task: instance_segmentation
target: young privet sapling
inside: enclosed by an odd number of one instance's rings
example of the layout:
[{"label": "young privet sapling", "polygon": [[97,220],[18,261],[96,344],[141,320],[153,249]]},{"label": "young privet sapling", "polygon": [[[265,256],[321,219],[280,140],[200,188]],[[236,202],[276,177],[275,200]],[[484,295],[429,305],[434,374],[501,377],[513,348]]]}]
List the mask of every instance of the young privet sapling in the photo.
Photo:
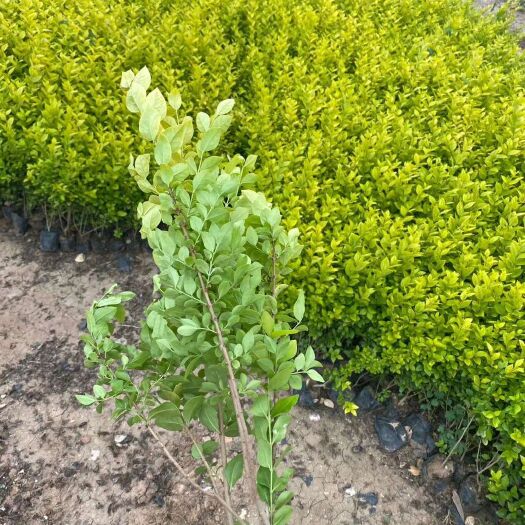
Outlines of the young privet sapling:
[{"label": "young privet sapling", "polygon": [[[288,394],[290,389],[301,389],[303,375],[322,382],[312,347],[299,354],[293,335],[303,330],[304,294],[300,291],[291,313],[279,310],[279,294],[286,288],[281,279],[290,272],[290,261],[299,255],[298,230],[285,231],[279,210],[268,203],[263,195],[248,188],[254,181],[255,156],[227,158],[212,154],[231,123],[232,99],[221,102],[212,116],[202,112],[196,115],[197,139],[192,118],[181,114],[181,98],[178,92],[169,93],[167,102],[158,88],[148,92],[151,79],[147,67],[135,74],[129,70],[122,76],[122,86],[127,89],[127,108],[140,115],[139,128],[141,135],[153,144],[153,160],[148,153],[131,159],[129,170],[148,199],[138,206],[142,237],[147,239],[159,272],[153,279],[157,299],[147,308],[138,348],[111,339],[116,323],[125,319],[124,303],[134,298],[131,292],[114,293],[113,288],[87,312],[88,335],[84,335],[86,366],[99,367],[99,376],[92,395],[77,395],[80,404],[96,406],[99,412],[110,400],[114,402],[113,418],[128,417],[129,425],[144,423],[181,474],[188,476],[160,439],[154,426],[187,434],[193,442],[191,454],[200,464],[196,475],[207,474],[213,486],[213,496],[226,508],[229,524],[236,518],[229,492],[242,478],[249,500],[250,523],[282,525],[290,521],[292,493],[286,488],[293,471],[280,465],[287,450],[278,445],[284,440],[298,396]],[[231,455],[224,437],[239,437],[242,453]],[[199,442],[195,429],[199,425],[212,432],[216,439]],[[194,487],[201,488],[193,479],[189,481]]]}]

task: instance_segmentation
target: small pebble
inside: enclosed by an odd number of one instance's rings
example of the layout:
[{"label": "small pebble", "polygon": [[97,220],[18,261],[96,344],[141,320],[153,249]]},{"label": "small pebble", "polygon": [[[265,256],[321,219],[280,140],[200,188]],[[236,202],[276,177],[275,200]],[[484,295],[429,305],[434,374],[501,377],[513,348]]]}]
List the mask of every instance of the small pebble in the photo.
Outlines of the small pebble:
[{"label": "small pebble", "polygon": [[304,481],[304,482],[306,486],[310,487],[314,479],[312,475],[305,475],[300,478]]},{"label": "small pebble", "polygon": [[319,414],[311,414],[309,417],[310,421],[318,422],[321,419]]},{"label": "small pebble", "polygon": [[75,258],[75,262],[80,263],[84,262],[85,261],[85,257],[84,253],[79,253]]},{"label": "small pebble", "polygon": [[351,497],[355,496],[357,492],[354,487],[350,486],[345,489],[345,495],[349,497]]},{"label": "small pebble", "polygon": [[323,402],[324,406],[325,406],[332,409],[336,406],[335,405],[333,401],[329,399],[324,399]]},{"label": "small pebble", "polygon": [[131,436],[124,434],[119,434],[114,437],[114,440],[117,446],[121,447],[128,443],[132,440]]},{"label": "small pebble", "polygon": [[80,439],[81,444],[85,445],[91,442],[91,437],[89,436],[82,436]]},{"label": "small pebble", "polygon": [[365,504],[373,506],[377,505],[379,500],[378,495],[374,492],[371,492],[367,493],[359,493],[358,498],[359,502]]},{"label": "small pebble", "polygon": [[154,496],[154,503],[159,507],[163,507],[165,504],[165,500],[163,496],[158,494]]},{"label": "small pebble", "polygon": [[93,461],[97,461],[100,456],[100,450],[96,449],[93,449],[91,452],[90,460]]}]

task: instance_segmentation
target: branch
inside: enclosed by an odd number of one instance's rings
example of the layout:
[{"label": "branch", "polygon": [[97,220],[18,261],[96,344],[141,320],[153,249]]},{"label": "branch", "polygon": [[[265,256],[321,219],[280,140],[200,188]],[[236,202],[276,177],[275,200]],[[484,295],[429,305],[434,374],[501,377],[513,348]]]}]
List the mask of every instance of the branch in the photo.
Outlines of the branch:
[{"label": "branch", "polygon": [[[210,480],[216,493],[219,493],[219,490],[215,480],[215,475],[214,477],[213,472],[209,463],[205,457],[202,450],[201,456],[201,460],[202,460],[210,478]],[[199,449],[201,448],[197,443],[189,427],[186,424],[185,429],[189,436],[193,444]],[[226,498],[226,502],[231,505],[231,502]]]},{"label": "branch", "polygon": [[[227,367],[228,375],[228,382],[240,435],[243,454],[245,459],[244,468],[248,482],[248,488],[252,502],[255,502],[260,519],[265,524],[269,523],[266,512],[260,501],[257,490],[256,476],[252,467],[256,464],[256,458],[253,449],[250,445],[250,436],[246,424],[238,390],[234,371],[228,350],[214,305],[210,298],[204,278],[200,271],[195,269],[198,277],[201,290],[205,300],[206,305],[212,319],[220,349],[222,353]],[[180,226],[186,240],[191,241],[186,225],[182,220]],[[193,244],[190,244],[190,252],[196,259],[196,253]]]},{"label": "branch", "polygon": [[498,463],[498,462],[501,458],[501,454],[496,454],[490,462],[484,467],[480,470],[478,470],[477,474],[478,478],[482,473],[491,468],[496,464]]},{"label": "branch", "polygon": [[203,493],[204,495],[213,497],[223,506],[228,513],[232,515],[243,523],[247,523],[239,517],[228,503],[216,493],[206,491],[201,487],[187,474],[183,468],[172,455],[158,435],[148,424],[146,427],[150,433],[159,444],[164,453],[180,474],[196,489]]},{"label": "branch", "polygon": [[445,465],[452,455],[454,451],[462,440],[467,431],[471,424],[474,419],[473,415],[468,422],[462,433],[460,437],[451,450],[443,462],[443,466]]},{"label": "branch", "polygon": [[[220,402],[218,406],[219,426],[220,434],[219,432],[220,448],[221,460],[223,472],[224,493],[224,497],[225,501],[231,505],[230,490],[229,484],[225,474],[225,472],[227,461],[227,455],[225,439],[224,432],[224,420],[222,402]],[[233,518],[229,513],[227,517],[228,521],[228,525],[234,525]]]}]

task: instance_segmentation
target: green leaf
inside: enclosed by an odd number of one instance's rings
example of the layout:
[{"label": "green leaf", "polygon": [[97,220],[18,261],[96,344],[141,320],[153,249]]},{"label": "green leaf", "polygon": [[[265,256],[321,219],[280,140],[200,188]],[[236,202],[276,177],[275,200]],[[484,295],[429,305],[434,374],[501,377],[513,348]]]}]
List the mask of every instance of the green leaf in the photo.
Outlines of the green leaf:
[{"label": "green leaf", "polygon": [[122,73],[120,86],[125,89],[128,89],[131,85],[133,81],[135,76],[132,70],[128,70],[128,71]]},{"label": "green leaf", "polygon": [[272,317],[267,311],[263,311],[261,317],[261,323],[264,330],[266,334],[271,336],[273,332],[274,326],[274,321]]},{"label": "green leaf", "polygon": [[269,505],[270,499],[271,474],[270,469],[263,467],[259,467],[257,474],[257,487],[258,493],[262,501],[263,501]]},{"label": "green leaf", "polygon": [[138,209],[139,216],[142,220],[142,224],[145,229],[151,231],[155,229],[159,225],[161,221],[161,213],[159,205],[155,204],[151,202],[147,201],[147,202],[139,204]]},{"label": "green leaf", "polygon": [[293,371],[293,364],[289,363],[284,363],[280,369],[270,380],[268,384],[268,389],[274,391],[284,389],[288,387],[288,383],[290,378]]},{"label": "green leaf", "polygon": [[231,460],[227,463],[224,470],[224,474],[227,482],[230,488],[231,488],[242,478],[244,466],[243,454],[238,454]]},{"label": "green leaf", "polygon": [[254,345],[255,340],[254,335],[252,331],[248,331],[243,337],[242,342],[242,346],[245,352],[249,352],[251,350]]},{"label": "green leaf", "polygon": [[292,514],[292,506],[286,505],[281,507],[276,511],[274,515],[273,520],[274,525],[287,525],[290,521]]},{"label": "green leaf", "polygon": [[217,412],[216,408],[212,406],[208,403],[204,403],[201,409],[200,413],[199,418],[202,424],[208,429],[215,432],[219,432],[219,425]]},{"label": "green leaf", "polygon": [[315,360],[315,354],[312,347],[310,346],[309,346],[306,351],[305,358],[305,369],[306,369],[310,368]]},{"label": "green leaf", "polygon": [[299,371],[303,370],[305,365],[306,360],[304,354],[298,354],[295,358],[294,363],[295,369]]},{"label": "green leaf", "polygon": [[93,386],[93,391],[97,399],[102,399],[106,396],[106,392],[104,388],[100,385],[97,384]]},{"label": "green leaf", "polygon": [[165,99],[158,88],[157,88],[148,94],[141,110],[141,115],[139,123],[139,131],[146,140],[154,141],[159,131],[161,121],[166,115],[167,108]]},{"label": "green leaf", "polygon": [[141,86],[144,90],[146,90],[150,87],[151,81],[151,75],[148,68],[145,65],[137,74],[134,78],[133,80],[133,84],[137,84]]},{"label": "green leaf", "polygon": [[185,402],[183,411],[184,419],[188,423],[198,415],[204,402],[204,398],[201,396],[196,396],[191,398]]},{"label": "green leaf", "polygon": [[129,111],[133,113],[137,113],[141,112],[144,107],[145,102],[147,97],[146,90],[140,85],[133,82],[130,88],[127,93],[126,100],[126,106]]},{"label": "green leaf", "polygon": [[269,442],[265,440],[257,440],[257,458],[258,462],[261,467],[265,467],[271,469],[272,467],[272,448]]},{"label": "green leaf", "polygon": [[215,115],[224,115],[230,112],[233,108],[235,103],[234,99],[227,99],[222,101],[218,104]]},{"label": "green leaf", "polygon": [[213,252],[215,248],[215,240],[213,236],[210,232],[204,231],[202,231],[201,236],[203,243],[205,248],[211,252]]},{"label": "green leaf", "polygon": [[212,127],[205,132],[200,142],[200,149],[202,152],[206,152],[214,150],[218,146],[222,134],[222,130],[216,127]]},{"label": "green leaf", "polygon": [[150,167],[150,154],[142,154],[137,156],[134,163],[134,167],[136,171],[139,176],[145,178],[148,176]]},{"label": "green leaf", "polygon": [[196,119],[196,123],[198,130],[204,133],[210,128],[210,119],[209,115],[203,112],[199,112],[197,115]]},{"label": "green leaf", "polygon": [[292,395],[294,396],[289,396],[281,399],[276,402],[271,411],[271,416],[276,417],[281,414],[288,413],[296,404],[298,400],[299,395]]},{"label": "green leaf", "polygon": [[219,445],[217,441],[212,440],[208,440],[200,444],[193,444],[191,450],[192,457],[197,460],[200,460],[204,458],[211,455],[218,449]]},{"label": "green leaf", "polygon": [[[180,320],[182,324],[176,331],[181,335],[185,336],[189,336],[193,335],[196,331],[200,329],[199,325],[194,319],[184,318]],[[187,293],[193,293],[187,290],[190,289],[185,287]],[[190,279],[194,283],[193,279],[188,276],[188,282]],[[195,288],[191,287],[193,291],[196,287]]]},{"label": "green leaf", "polygon": [[179,335],[186,336],[192,336],[195,332],[199,330],[199,328],[194,326],[187,325],[183,325],[179,327],[178,326],[177,332]]},{"label": "green leaf", "polygon": [[168,164],[171,160],[171,156],[172,154],[170,142],[166,135],[167,134],[161,134],[156,143],[154,153],[156,162],[160,165],[163,164]]},{"label": "green leaf", "polygon": [[75,395],[76,398],[79,403],[85,406],[88,406],[93,404],[97,401],[96,400],[95,398],[89,395]]},{"label": "green leaf", "polygon": [[256,398],[253,403],[251,410],[252,415],[259,417],[266,417],[270,410],[270,405],[268,397],[266,394],[262,394]]},{"label": "green leaf", "polygon": [[268,375],[273,375],[275,370],[273,362],[268,358],[263,358],[258,360],[257,359],[257,363],[264,372]]},{"label": "green leaf", "polygon": [[272,427],[273,436],[273,440],[276,444],[281,441],[285,438],[288,426],[291,421],[291,416],[288,414],[283,414],[278,416]]},{"label": "green leaf", "polygon": [[182,104],[182,100],[180,92],[177,90],[173,90],[169,93],[168,98],[168,102],[171,107],[176,110],[179,110]]},{"label": "green leaf", "polygon": [[191,229],[197,232],[201,231],[203,227],[203,220],[199,217],[195,216],[191,216],[189,220]]},{"label": "green leaf", "polygon": [[290,502],[294,496],[294,493],[290,491],[283,491],[279,496],[276,501],[274,506],[276,510]]},{"label": "green leaf", "polygon": [[300,390],[302,387],[302,379],[300,375],[297,375],[293,374],[290,379],[289,383],[290,387],[294,390]]},{"label": "green leaf", "polygon": [[150,419],[153,419],[158,426],[165,429],[173,431],[181,431],[184,425],[180,411],[176,404],[169,402],[165,402],[149,412]]},{"label": "green leaf", "polygon": [[250,227],[247,228],[246,233],[246,238],[248,243],[254,246],[257,244],[258,240],[258,235],[256,230],[250,226]]},{"label": "green leaf", "polygon": [[280,351],[277,357],[278,359],[278,363],[291,360],[293,358],[294,358],[297,352],[297,341],[295,340],[290,340],[285,350],[284,351]]},{"label": "green leaf", "polygon": [[314,369],[311,369],[307,371],[308,376],[313,380],[322,383],[324,383],[324,380],[322,376]]},{"label": "green leaf", "polygon": [[304,291],[300,289],[298,296],[298,297],[294,305],[293,310],[294,316],[298,322],[301,322],[304,316],[305,310],[305,298]]}]

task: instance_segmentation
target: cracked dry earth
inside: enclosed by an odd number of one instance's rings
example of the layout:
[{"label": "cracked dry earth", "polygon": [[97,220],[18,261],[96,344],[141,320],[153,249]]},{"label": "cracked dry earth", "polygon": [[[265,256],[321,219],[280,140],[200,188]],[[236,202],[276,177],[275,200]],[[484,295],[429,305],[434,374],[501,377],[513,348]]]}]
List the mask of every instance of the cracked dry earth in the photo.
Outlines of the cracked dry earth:
[{"label": "cracked dry earth", "polygon": [[[133,272],[125,274],[116,271],[115,254],[97,255],[87,253],[85,263],[75,263],[75,254],[43,254],[36,249],[36,236],[30,233],[22,238],[15,238],[5,222],[0,222],[0,525],[60,524],[65,525],[105,525],[202,524],[223,523],[224,516],[213,500],[193,490],[171,467],[143,428],[114,425],[107,414],[98,415],[93,410],[80,408],[74,398],[74,394],[89,390],[95,372],[83,369],[79,327],[89,303],[115,281],[138,294],[121,335],[132,341],[133,326],[138,324],[144,307],[149,303],[153,265],[145,251],[133,254]],[[446,504],[421,477],[414,477],[409,469],[416,459],[409,447],[400,454],[389,455],[379,448],[371,416],[352,418],[325,407],[315,410],[295,409],[295,422],[288,436],[294,449],[287,462],[296,469],[291,489],[295,492],[293,524],[370,524],[437,525],[447,522]],[[185,453],[190,445],[184,437],[162,433],[171,451],[188,469],[190,464]],[[376,493],[377,504],[373,505],[359,500],[358,493]]]}]

